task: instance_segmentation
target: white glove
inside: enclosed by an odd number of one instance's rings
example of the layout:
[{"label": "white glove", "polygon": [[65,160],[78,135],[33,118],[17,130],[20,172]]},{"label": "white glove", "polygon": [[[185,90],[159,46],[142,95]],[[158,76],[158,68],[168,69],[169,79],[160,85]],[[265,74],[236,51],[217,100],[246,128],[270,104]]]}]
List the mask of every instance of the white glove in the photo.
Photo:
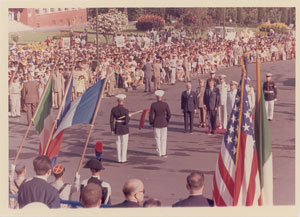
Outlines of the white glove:
[{"label": "white glove", "polygon": [[12,164],[11,167],[11,171],[9,171],[13,174],[14,174],[16,165]]},{"label": "white glove", "polygon": [[80,178],[80,174],[77,172],[76,171],[75,178],[77,180],[81,179]]},{"label": "white glove", "polygon": [[128,116],[131,117],[133,115],[129,114]]},{"label": "white glove", "polygon": [[114,135],[114,131],[112,131],[111,134]]},{"label": "white glove", "polygon": [[274,101],[275,101],[276,103],[277,99],[276,97]]}]

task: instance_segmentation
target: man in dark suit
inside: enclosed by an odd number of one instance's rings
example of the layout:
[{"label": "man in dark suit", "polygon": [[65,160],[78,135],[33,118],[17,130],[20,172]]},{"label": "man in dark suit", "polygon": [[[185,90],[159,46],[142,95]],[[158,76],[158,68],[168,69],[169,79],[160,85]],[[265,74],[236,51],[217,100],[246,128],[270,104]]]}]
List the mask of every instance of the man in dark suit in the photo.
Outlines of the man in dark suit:
[{"label": "man in dark suit", "polygon": [[214,206],[214,204],[213,200],[208,199],[204,197],[202,195],[204,187],[204,175],[202,172],[198,171],[193,171],[187,178],[187,182],[186,187],[189,192],[190,196],[187,198],[176,203],[171,206],[176,207],[203,207]]},{"label": "man in dark suit", "polygon": [[38,82],[34,81],[32,76],[29,72],[27,76],[28,77],[28,81],[24,83],[23,88],[23,96],[27,110],[27,116],[28,126],[36,110],[39,99],[39,90],[38,86],[39,86]]},{"label": "man in dark suit", "polygon": [[216,121],[217,113],[220,102],[220,94],[218,88],[217,89],[214,85],[215,83],[213,79],[212,78],[209,82],[209,87],[205,89],[203,100],[204,108],[207,111],[208,119],[210,123],[210,129],[209,134],[214,134],[216,129]]},{"label": "man in dark suit", "polygon": [[26,205],[33,202],[40,202],[46,204],[50,208],[60,208],[60,201],[59,194],[56,188],[50,185],[47,181],[48,178],[51,174],[51,160],[46,156],[39,156],[34,159],[33,164],[34,169],[36,176],[30,180],[25,182],[20,186],[18,195],[18,199],[19,207],[22,208]]},{"label": "man in dark suit", "polygon": [[124,184],[123,189],[123,193],[125,197],[125,200],[121,203],[113,206],[111,207],[118,208],[127,208],[142,207],[138,204],[141,203],[144,199],[144,192],[145,194],[144,186],[142,181],[138,179],[130,179]]},{"label": "man in dark suit", "polygon": [[190,133],[192,133],[193,129],[193,125],[194,113],[196,112],[197,106],[197,96],[195,92],[191,90],[192,86],[191,87],[191,83],[187,83],[186,87],[186,91],[183,91],[181,97],[181,108],[184,114],[184,119],[185,131],[184,131],[186,134],[188,127],[188,123],[190,123]]},{"label": "man in dark suit", "polygon": [[166,102],[162,102],[162,96],[164,95],[164,91],[160,90],[154,91],[157,98],[157,102],[152,103],[150,109],[149,117],[149,121],[150,125],[154,128],[154,134],[156,142],[157,148],[158,156],[161,156],[166,157],[167,135],[167,127],[171,117],[171,113],[168,105]]},{"label": "man in dark suit", "polygon": [[84,208],[99,208],[101,203],[102,193],[101,187],[98,185],[94,183],[90,183],[82,189],[82,190],[80,202],[81,202]]},{"label": "man in dark suit", "polygon": [[118,94],[116,97],[118,101],[118,105],[112,108],[111,112],[110,121],[110,125],[112,134],[116,134],[117,136],[116,144],[117,146],[117,159],[119,163],[126,163],[127,161],[127,149],[128,145],[129,129],[128,125],[130,118],[129,111],[124,106],[124,100],[127,96],[123,94]]},{"label": "man in dark suit", "polygon": [[153,65],[154,64],[150,63],[150,59],[147,59],[147,63],[143,66],[142,70],[144,71],[145,87],[145,91],[143,92],[151,92],[151,79],[153,75]]}]

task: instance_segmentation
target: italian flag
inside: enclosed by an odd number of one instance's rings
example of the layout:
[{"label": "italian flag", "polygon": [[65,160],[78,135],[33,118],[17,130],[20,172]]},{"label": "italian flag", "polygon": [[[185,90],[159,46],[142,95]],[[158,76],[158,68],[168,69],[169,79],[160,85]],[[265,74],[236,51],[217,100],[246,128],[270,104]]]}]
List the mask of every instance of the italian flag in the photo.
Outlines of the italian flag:
[{"label": "italian flag", "polygon": [[34,125],[38,134],[39,134],[40,140],[40,154],[43,154],[43,150],[44,150],[49,138],[52,126],[53,126],[53,118],[51,117],[52,99],[52,85],[53,81],[52,77],[48,79],[51,79],[49,83],[46,87],[43,98],[41,100],[39,108],[36,114],[36,116],[34,120]]},{"label": "italian flag", "polygon": [[257,98],[255,114],[255,135],[258,163],[259,175],[260,177],[261,195],[260,201],[262,205],[273,205],[273,168],[272,153],[272,149],[270,139],[269,127],[269,123],[267,119],[266,112],[264,96],[263,91],[261,91],[260,72],[258,64],[257,69]]}]

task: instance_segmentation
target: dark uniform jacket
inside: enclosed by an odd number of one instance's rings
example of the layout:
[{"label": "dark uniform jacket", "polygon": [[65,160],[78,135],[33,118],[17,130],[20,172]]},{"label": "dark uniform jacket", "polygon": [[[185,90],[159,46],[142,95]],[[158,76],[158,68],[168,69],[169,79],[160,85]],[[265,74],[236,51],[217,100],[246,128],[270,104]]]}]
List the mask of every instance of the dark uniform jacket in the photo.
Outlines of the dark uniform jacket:
[{"label": "dark uniform jacket", "polygon": [[34,81],[27,81],[29,82],[25,82],[23,86],[23,94],[22,92],[25,102],[26,103],[37,103],[39,99],[38,82]]},{"label": "dark uniform jacket", "polygon": [[206,84],[206,88],[210,87],[209,86],[209,81],[213,79],[215,81],[214,85],[215,87],[220,84],[220,83],[219,79],[215,78],[208,78]]},{"label": "dark uniform jacket", "polygon": [[110,207],[117,208],[124,208],[141,207],[138,203],[126,200],[125,201],[119,204],[117,204]]},{"label": "dark uniform jacket", "polygon": [[[129,133],[128,122],[129,124],[129,118],[128,113],[129,115],[128,109],[127,109],[122,105],[117,105],[116,107],[112,108],[111,113],[110,119],[110,123],[111,131],[112,131],[117,135],[124,135]],[[119,119],[123,116],[125,116],[125,118]]]},{"label": "dark uniform jacket", "polygon": [[210,88],[206,88],[204,94],[203,100],[203,104],[206,106],[207,110],[213,111],[212,110],[219,106],[220,102],[220,94],[218,88],[214,87],[212,91],[211,90]]},{"label": "dark uniform jacket", "polygon": [[208,199],[204,197],[201,195],[190,195],[189,197],[183,200],[179,201],[171,206],[174,207],[203,207],[214,206],[214,204],[213,200]]},{"label": "dark uniform jacket", "polygon": [[31,179],[31,180],[24,183],[20,186],[18,194],[18,199],[19,207],[22,208],[26,205],[32,202],[40,202],[45,204],[50,208],[60,208],[60,201],[59,194],[56,188],[52,186],[46,181],[40,178],[34,177],[36,178]]},{"label": "dark uniform jacket", "polygon": [[[95,177],[91,177],[87,182],[87,184],[92,183],[98,184],[101,188],[102,191],[101,204],[106,204],[110,205],[111,203],[111,199],[108,188],[106,187],[105,182],[102,181]],[[82,191],[85,186],[83,185],[81,185],[80,189],[80,193]],[[81,194],[80,197],[81,199]]]},{"label": "dark uniform jacket", "polygon": [[273,81],[267,82],[269,81],[265,81],[263,85],[263,89],[264,93],[265,101],[271,101],[277,98],[277,89],[275,83]]},{"label": "dark uniform jacket", "polygon": [[181,109],[185,110],[183,111],[186,112],[192,112],[196,109],[198,108],[197,99],[197,94],[193,91],[191,89],[189,96],[187,91],[183,91],[181,97]]},{"label": "dark uniform jacket", "polygon": [[167,127],[171,117],[171,113],[168,105],[166,102],[158,101],[151,104],[151,106],[149,116],[149,121],[150,125],[156,128],[162,128]]}]

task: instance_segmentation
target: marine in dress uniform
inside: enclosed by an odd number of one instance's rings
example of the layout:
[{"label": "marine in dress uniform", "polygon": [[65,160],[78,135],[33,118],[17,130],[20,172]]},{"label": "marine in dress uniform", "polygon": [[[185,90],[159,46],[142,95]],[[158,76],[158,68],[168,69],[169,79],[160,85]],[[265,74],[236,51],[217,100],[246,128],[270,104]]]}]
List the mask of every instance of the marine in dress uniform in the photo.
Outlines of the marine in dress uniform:
[{"label": "marine in dress uniform", "polygon": [[167,138],[167,127],[171,117],[171,113],[169,107],[167,103],[162,101],[162,96],[164,95],[164,91],[160,90],[154,91],[157,98],[157,102],[152,103],[150,108],[149,117],[149,121],[150,125],[154,128],[154,135],[156,143],[157,148],[158,156],[166,156]]},{"label": "marine in dress uniform", "polygon": [[226,107],[227,99],[228,86],[227,83],[225,81],[226,75],[220,75],[220,83],[218,86],[219,91],[220,95],[219,118],[219,122],[220,124],[219,129],[226,129],[227,123],[227,105]]},{"label": "marine in dress uniform", "polygon": [[237,89],[238,83],[235,81],[231,81],[230,84],[230,91],[228,91],[227,96],[227,104],[226,102],[227,109],[227,113],[229,117],[230,117],[233,107],[234,107],[235,99],[237,93]]},{"label": "marine in dress uniform", "polygon": [[193,125],[194,113],[195,113],[198,106],[197,103],[197,96],[195,92],[191,90],[191,83],[187,83],[186,87],[187,89],[187,90],[182,92],[181,97],[181,108],[184,114],[184,121],[185,131],[183,132],[187,132],[188,128],[188,122],[190,125],[190,133],[194,132],[193,131]]},{"label": "marine in dress uniform", "polygon": [[84,168],[90,168],[91,172],[92,172],[92,176],[88,179],[83,180],[80,187],[80,191],[82,191],[85,186],[87,186],[87,184],[92,183],[98,184],[101,188],[102,189],[102,193],[101,204],[111,204],[111,188],[110,184],[101,180],[100,176],[104,167],[103,167],[101,162],[96,159],[91,159],[85,164]]},{"label": "marine in dress uniform", "polygon": [[[61,200],[70,200],[71,198],[72,193],[78,192],[80,187],[80,177],[79,173],[76,172],[75,181],[72,185],[67,183],[64,183],[64,175],[65,169],[63,165],[61,164],[57,164],[53,167],[52,171],[54,176],[56,180],[52,183],[50,184],[58,190],[59,196]],[[61,208],[66,208],[69,206],[66,204],[61,204]]]},{"label": "marine in dress uniform", "polygon": [[214,85],[215,87],[220,84],[220,83],[219,79],[215,78],[216,74],[216,72],[214,71],[210,71],[210,75],[211,77],[207,79],[206,84],[206,88],[210,87],[209,86],[209,82],[210,80],[214,80]]},{"label": "marine in dress uniform", "polygon": [[118,101],[118,105],[112,108],[110,118],[110,122],[111,132],[117,136],[116,142],[117,150],[117,160],[119,163],[123,163],[127,162],[127,150],[128,146],[129,130],[128,124],[130,119],[128,110],[124,106],[124,100],[127,96],[123,94],[118,94],[116,97]]},{"label": "marine in dress uniform", "polygon": [[273,120],[274,106],[274,102],[277,101],[277,88],[274,82],[272,81],[271,80],[272,75],[271,73],[267,73],[266,76],[267,81],[264,82],[263,87],[264,95],[265,99],[265,103],[267,115],[268,120],[271,121]]},{"label": "marine in dress uniform", "polygon": [[208,89],[207,87],[204,94],[203,102],[204,104],[204,109],[206,109],[208,118],[210,122],[210,133],[214,134],[216,129],[216,120],[217,112],[220,102],[220,96],[218,88],[214,87],[214,80],[210,80]]}]

